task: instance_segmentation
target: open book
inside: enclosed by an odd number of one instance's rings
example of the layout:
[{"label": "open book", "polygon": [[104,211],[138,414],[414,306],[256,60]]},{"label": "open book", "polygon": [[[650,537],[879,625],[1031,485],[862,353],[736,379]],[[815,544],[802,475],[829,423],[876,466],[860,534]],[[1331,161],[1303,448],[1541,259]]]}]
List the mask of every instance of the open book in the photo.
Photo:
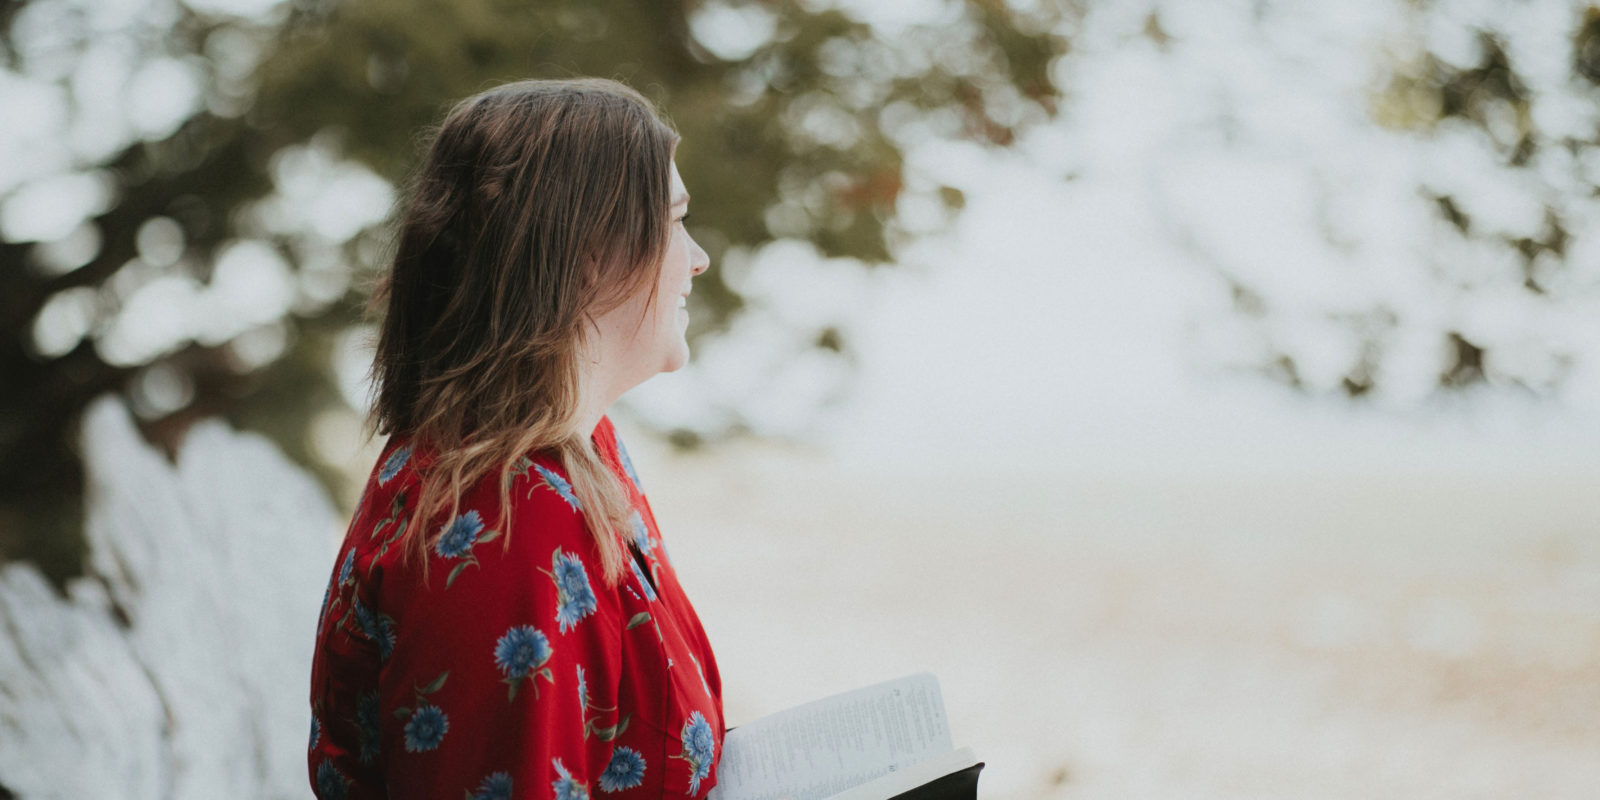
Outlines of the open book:
[{"label": "open book", "polygon": [[773,714],[727,732],[717,772],[717,783],[707,800],[890,800],[973,800],[978,776],[982,766],[970,748],[953,749],[940,689],[934,675],[923,673],[836,695]]}]

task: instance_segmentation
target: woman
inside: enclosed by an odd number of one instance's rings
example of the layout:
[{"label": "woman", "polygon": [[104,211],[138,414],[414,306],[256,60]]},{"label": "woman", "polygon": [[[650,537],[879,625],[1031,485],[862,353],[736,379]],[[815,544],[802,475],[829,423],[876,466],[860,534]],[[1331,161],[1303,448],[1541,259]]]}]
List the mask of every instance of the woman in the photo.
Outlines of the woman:
[{"label": "woman", "polygon": [[687,361],[685,298],[709,259],[683,227],[689,200],[673,160],[678,137],[641,95],[611,80],[513,82],[463,100],[444,119],[410,193],[391,267],[379,282],[372,307],[383,312],[375,357],[373,427],[388,436],[338,556],[320,621],[312,677],[311,782],[320,798],[469,798],[701,797],[712,788],[724,731],[718,670],[702,627],[676,578],[638,478],[604,411],[623,393],[658,372],[676,370]]}]

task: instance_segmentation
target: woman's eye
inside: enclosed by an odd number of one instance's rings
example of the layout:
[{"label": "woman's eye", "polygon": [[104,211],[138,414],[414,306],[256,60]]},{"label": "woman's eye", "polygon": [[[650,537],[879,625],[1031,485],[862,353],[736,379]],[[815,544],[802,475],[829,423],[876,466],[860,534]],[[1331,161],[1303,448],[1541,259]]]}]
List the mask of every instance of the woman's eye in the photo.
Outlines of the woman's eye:
[{"label": "woman's eye", "polygon": [[690,213],[686,213],[677,220],[681,223],[686,222],[690,217]]}]

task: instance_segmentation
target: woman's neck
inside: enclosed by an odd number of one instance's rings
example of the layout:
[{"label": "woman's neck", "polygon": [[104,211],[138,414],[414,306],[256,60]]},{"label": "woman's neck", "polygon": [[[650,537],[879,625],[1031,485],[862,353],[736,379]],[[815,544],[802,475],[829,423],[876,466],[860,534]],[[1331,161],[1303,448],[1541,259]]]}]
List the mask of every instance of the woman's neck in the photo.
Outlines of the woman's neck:
[{"label": "woman's neck", "polygon": [[654,375],[656,371],[642,369],[637,358],[629,359],[626,353],[617,351],[616,337],[608,339],[595,330],[591,330],[589,339],[579,347],[579,397],[573,432],[580,434],[586,439],[591,438],[600,420],[612,405],[625,393]]},{"label": "woman's neck", "polygon": [[574,422],[573,433],[581,436],[586,440],[592,438],[595,429],[612,404],[631,386],[620,386],[616,375],[606,368],[604,360],[595,361],[585,358],[580,369],[578,409]]}]

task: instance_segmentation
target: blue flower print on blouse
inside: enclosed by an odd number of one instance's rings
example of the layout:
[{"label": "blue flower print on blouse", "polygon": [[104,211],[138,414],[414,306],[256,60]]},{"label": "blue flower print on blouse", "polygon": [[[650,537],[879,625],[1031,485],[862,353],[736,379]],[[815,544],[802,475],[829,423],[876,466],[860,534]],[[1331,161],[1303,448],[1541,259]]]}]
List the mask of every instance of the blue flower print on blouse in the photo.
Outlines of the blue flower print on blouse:
[{"label": "blue flower print on blouse", "polygon": [[320,739],[320,724],[314,713],[311,718],[311,722],[309,739],[308,750],[314,750]]},{"label": "blue flower print on blouse", "polygon": [[469,800],[511,800],[513,788],[512,778],[505,772],[496,772],[485,777],[480,783],[476,791],[469,795]]},{"label": "blue flower print on blouse", "polygon": [[350,614],[354,616],[361,633],[366,638],[376,644],[379,650],[380,660],[386,660],[391,654],[396,641],[395,624],[393,619],[385,614],[375,613],[364,604],[358,596],[353,599]]},{"label": "blue flower print on blouse", "polygon": [[344,800],[347,794],[350,782],[331,762],[325,760],[319,764],[316,772],[317,796],[322,800]]},{"label": "blue flower print on blouse", "polygon": [[353,547],[346,555],[340,567],[338,575],[338,583],[341,587],[352,583],[353,570],[356,558],[356,552]]},{"label": "blue flower print on blouse", "polygon": [[639,566],[637,560],[629,557],[628,562],[639,584],[647,599],[652,602],[658,599],[656,593]]},{"label": "blue flower print on blouse", "polygon": [[655,546],[654,540],[650,537],[648,528],[636,510],[630,520],[633,531],[634,541],[641,553],[647,557],[651,556]]},{"label": "blue flower print on blouse", "polygon": [[408,720],[404,728],[405,746],[409,752],[422,752],[434,750],[439,746],[449,727],[447,715],[437,706],[423,704],[416,708]]},{"label": "blue flower print on blouse", "polygon": [[439,556],[447,558],[459,558],[469,554],[484,526],[481,516],[476,510],[470,510],[458,516],[442,528],[435,545],[435,551]]},{"label": "blue flower print on blouse", "polygon": [[586,785],[574,779],[569,771],[564,767],[559,759],[553,759],[552,763],[553,767],[560,777],[552,783],[555,795],[555,800],[588,800],[589,793]]},{"label": "blue flower print on blouse", "polygon": [[353,616],[362,635],[370,639],[375,638],[374,633],[377,629],[376,616],[364,603],[359,595],[352,597],[352,605],[346,616]]},{"label": "blue flower print on blouse", "polygon": [[617,441],[617,450],[618,456],[626,474],[642,494],[643,490],[642,484],[626,449],[619,437]]},{"label": "blue flower print on blouse", "polygon": [[377,691],[373,690],[362,694],[357,700],[355,721],[358,733],[358,760],[364,765],[371,764],[378,754],[380,733],[379,723],[380,717],[380,705]]},{"label": "blue flower print on blouse", "polygon": [[558,606],[555,617],[561,633],[566,633],[580,621],[596,611],[598,603],[587,577],[585,568],[578,555],[565,553],[559,546],[552,553],[553,572],[540,571],[550,576],[556,585]]},{"label": "blue flower print on blouse", "polygon": [[575,511],[581,511],[581,506],[569,482],[552,470],[542,465],[534,465],[534,469],[541,475],[545,484],[553,490]]},{"label": "blue flower print on blouse", "polygon": [[484,524],[478,511],[469,509],[441,528],[434,546],[435,553],[443,558],[464,559],[452,569],[446,580],[446,587],[450,587],[466,567],[479,565],[473,550],[477,544],[492,541],[500,536],[498,531],[483,532]]},{"label": "blue flower print on blouse", "polygon": [[711,768],[714,748],[714,737],[709,724],[700,711],[694,711],[685,722],[680,736],[683,749],[682,754],[674,757],[687,760],[691,768],[690,784],[688,793],[692,795],[697,794],[701,780],[708,776]]},{"label": "blue flower print on blouse", "polygon": [[382,486],[395,477],[408,461],[412,453],[412,445],[406,445],[395,450],[385,461],[379,473],[379,485]]},{"label": "blue flower print on blouse", "polygon": [[317,627],[320,631],[324,622],[331,598],[333,585],[331,583],[325,587],[325,591],[318,619]]},{"label": "blue flower print on blouse", "polygon": [[403,730],[405,747],[408,752],[427,752],[438,748],[449,728],[448,716],[439,707],[426,702],[425,697],[443,687],[449,675],[447,670],[425,686],[414,686],[415,707],[400,707],[395,710],[396,716],[407,720]]},{"label": "blue flower print on blouse", "polygon": [[521,683],[525,679],[533,684],[536,700],[539,694],[535,677],[541,677],[553,684],[553,675],[547,664],[551,657],[553,650],[545,634],[531,625],[513,626],[497,640],[494,650],[494,662],[504,675],[502,681],[509,686],[508,701],[514,700]]},{"label": "blue flower print on blouse", "polygon": [[638,751],[624,746],[616,749],[604,771],[598,779],[599,788],[605,792],[616,792],[636,787],[642,784],[646,765],[645,760]]}]

